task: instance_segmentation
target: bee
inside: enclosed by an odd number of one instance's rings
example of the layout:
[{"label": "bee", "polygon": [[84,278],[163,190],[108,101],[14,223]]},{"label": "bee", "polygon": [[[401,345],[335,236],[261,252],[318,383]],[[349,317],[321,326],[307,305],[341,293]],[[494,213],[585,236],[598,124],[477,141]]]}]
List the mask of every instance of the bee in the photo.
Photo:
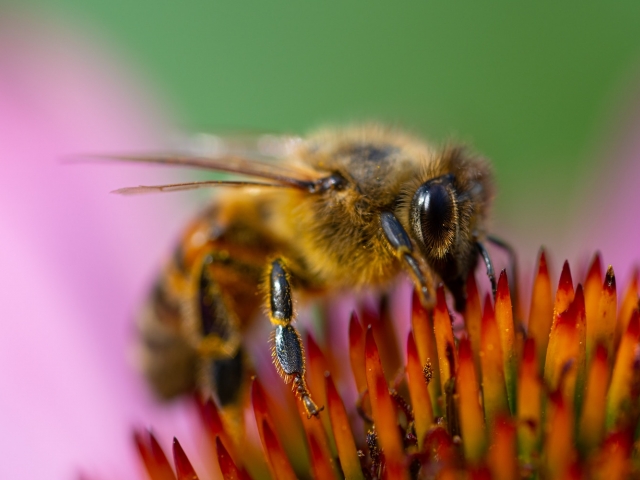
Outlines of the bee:
[{"label": "bee", "polygon": [[429,308],[434,302],[434,284],[442,282],[452,294],[457,311],[464,311],[466,299],[465,281],[481,257],[495,292],[495,274],[484,243],[488,241],[509,248],[486,232],[487,219],[494,194],[493,176],[489,162],[458,147],[438,149],[412,135],[376,124],[319,131],[305,138],[269,138],[267,144],[225,146],[207,153],[180,155],[123,156],[118,159],[186,166],[241,175],[245,180],[217,180],[155,186],[141,186],[116,190],[122,194],[186,190],[205,187],[223,187],[204,210],[186,228],[173,255],[155,285],[140,319],[144,371],[155,392],[167,398],[196,389],[214,393],[222,407],[236,403],[248,369],[242,338],[248,324],[264,309],[272,326],[273,363],[281,376],[292,388],[310,418],[320,412],[307,387],[303,346],[295,325],[294,295],[304,299],[333,292],[385,286],[401,274],[409,275],[423,304]]}]

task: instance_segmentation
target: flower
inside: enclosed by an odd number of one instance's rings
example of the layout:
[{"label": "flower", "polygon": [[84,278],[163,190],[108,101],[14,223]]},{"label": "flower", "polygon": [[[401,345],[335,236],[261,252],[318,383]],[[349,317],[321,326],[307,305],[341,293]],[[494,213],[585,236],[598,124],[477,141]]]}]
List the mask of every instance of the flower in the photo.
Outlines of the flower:
[{"label": "flower", "polygon": [[[596,254],[582,283],[574,284],[568,263],[564,264],[557,289],[553,294],[545,253],[540,252],[526,327],[514,313],[506,271],[500,275],[495,301],[488,293],[482,302],[474,275],[467,282],[468,302],[463,325],[455,331],[443,286],[438,289],[435,309],[427,312],[414,294],[405,356],[394,347],[396,337],[403,334],[384,305],[376,315],[368,309],[351,317],[347,331],[350,362],[344,363],[328,336],[323,350],[311,335],[307,335],[308,373],[311,391],[326,408],[319,419],[307,419],[302,409],[287,404],[287,387],[282,382],[252,381],[250,400],[254,418],[245,418],[246,433],[239,437],[225,428],[224,415],[211,399],[200,404],[201,416],[209,434],[210,451],[217,464],[210,467],[225,478],[263,478],[265,462],[273,478],[454,478],[461,473],[480,478],[626,478],[640,474],[640,467],[633,457],[636,431],[640,418],[640,335],[638,271],[619,298],[615,276],[611,266],[603,273],[600,256]],[[175,478],[153,434],[136,433],[137,448],[152,479]],[[174,439],[173,455],[178,479],[197,478],[180,444]],[[345,391],[355,388],[358,396],[341,395],[338,385]],[[250,426],[250,422],[257,426],[257,436]]]}]

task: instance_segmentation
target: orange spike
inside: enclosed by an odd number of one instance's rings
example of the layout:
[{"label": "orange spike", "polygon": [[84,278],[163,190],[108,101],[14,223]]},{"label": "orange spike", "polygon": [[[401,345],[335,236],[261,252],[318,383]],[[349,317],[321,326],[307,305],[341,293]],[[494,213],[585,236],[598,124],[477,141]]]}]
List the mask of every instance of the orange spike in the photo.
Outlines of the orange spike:
[{"label": "orange spike", "polygon": [[310,432],[308,437],[311,460],[311,465],[313,473],[313,478],[322,479],[336,479],[337,476],[333,469],[332,462],[326,453],[328,453],[320,444],[314,432]]},{"label": "orange spike", "polygon": [[402,370],[403,366],[403,362],[400,342],[397,335],[395,319],[392,316],[390,303],[388,295],[383,295],[380,302],[380,310],[379,321],[373,324],[375,338],[380,347],[380,354],[384,370],[393,375]]},{"label": "orange spike", "polygon": [[440,464],[444,466],[453,465],[457,458],[457,449],[451,437],[443,427],[438,426],[429,430],[424,440],[424,451],[428,456],[429,461],[433,464]]},{"label": "orange spike", "polygon": [[577,413],[581,410],[585,389],[587,368],[586,357],[586,316],[584,296],[582,286],[579,284],[573,301],[576,311],[576,325],[578,337],[578,351],[576,361],[576,384],[574,392],[571,393]]},{"label": "orange spike", "polygon": [[429,383],[428,388],[434,412],[437,416],[440,413],[439,400],[441,393],[440,373],[438,363],[438,357],[434,333],[432,314],[425,309],[420,300],[416,290],[414,288],[412,299],[412,318],[411,320],[413,333],[419,357],[419,362],[423,367],[429,363],[431,364],[432,374],[432,379]]},{"label": "orange spike", "polygon": [[613,428],[621,417],[622,419],[627,414],[630,407],[631,397],[631,387],[634,371],[635,350],[640,336],[640,326],[638,310],[634,310],[626,330],[622,338],[618,349],[612,374],[612,378],[607,401],[606,427],[609,429]]},{"label": "orange spike", "polygon": [[465,457],[472,465],[478,463],[483,457],[486,445],[485,430],[482,408],[480,404],[480,393],[472,357],[470,341],[466,338],[462,338],[459,344],[459,357],[456,378],[456,389],[459,400],[459,411],[461,435]]},{"label": "orange spike", "polygon": [[167,458],[158,443],[154,435],[148,431],[149,442],[145,439],[142,433],[138,432],[134,432],[134,441],[147,473],[152,480],[175,480],[175,476]]},{"label": "orange spike", "polygon": [[525,342],[522,362],[520,366],[517,401],[518,437],[519,450],[523,460],[528,463],[532,461],[534,453],[537,449],[540,437],[541,427],[541,401],[542,387],[538,372],[538,363],[536,357],[536,347],[534,338],[528,338]]},{"label": "orange spike", "polygon": [[492,429],[497,414],[509,413],[509,408],[505,383],[503,356],[500,338],[489,294],[486,296],[482,321],[481,344],[482,384],[485,417],[488,426]]},{"label": "orange spike", "polygon": [[466,475],[458,470],[452,466],[447,466],[438,472],[437,480],[458,480],[462,478],[466,478]]},{"label": "orange spike", "polygon": [[224,479],[227,480],[243,480],[245,477],[235,464],[233,460],[224,446],[219,437],[216,440],[216,448],[219,466]]},{"label": "orange spike", "polygon": [[546,354],[553,317],[553,310],[552,289],[544,250],[540,251],[538,270],[534,280],[528,328],[529,336],[535,340],[536,352],[536,357],[539,363],[537,371],[542,372],[545,364]]},{"label": "orange spike", "polygon": [[510,411],[515,413],[517,370],[517,362],[515,348],[515,330],[511,297],[507,275],[504,269],[500,275],[497,288],[495,311],[495,317],[500,338],[502,350],[504,374],[506,388]]},{"label": "orange spike", "polygon": [[571,409],[568,403],[560,392],[556,390],[550,397],[546,429],[546,437],[545,446],[547,465],[547,470],[549,478],[563,478],[570,469],[575,457],[575,453],[573,447],[572,428],[573,430]]},{"label": "orange spike", "polygon": [[331,376],[327,375],[325,380],[326,384],[328,411],[335,440],[339,459],[345,478],[357,480],[364,478],[361,468],[354,437],[350,425],[349,419],[342,400],[337,391]]},{"label": "orange spike", "polygon": [[489,458],[489,464],[493,480],[517,480],[519,477],[516,446],[516,429],[512,421],[507,417],[499,416],[493,429],[493,433]]},{"label": "orange spike", "polygon": [[492,480],[491,472],[487,466],[481,465],[482,466],[468,468],[468,474],[469,480]]},{"label": "orange spike", "polygon": [[632,478],[631,473],[631,462],[630,462],[632,442],[630,436],[625,431],[618,431],[610,434],[603,443],[597,462],[595,462],[596,470],[594,477],[609,480],[622,480]]},{"label": "orange spike", "polygon": [[[275,469],[277,465],[272,463],[272,456],[275,462],[280,461],[281,456],[289,463],[284,452],[283,448],[274,433],[275,425],[269,412],[266,394],[258,379],[254,377],[251,387],[251,399],[259,435],[262,444],[265,451],[265,456],[271,475],[275,478]],[[268,425],[273,439],[268,440],[265,436],[265,432],[264,425]],[[276,449],[273,454],[269,452],[268,448]],[[299,405],[300,401],[295,404]]]},{"label": "orange spike", "polygon": [[372,413],[381,448],[384,452],[387,472],[390,478],[408,478],[408,474],[404,460],[404,451],[398,428],[395,408],[389,393],[378,351],[373,335],[373,331],[370,327],[366,332],[365,347],[365,356],[367,384],[372,408]]},{"label": "orange spike", "polygon": [[561,274],[558,287],[556,294],[554,306],[554,317],[555,317],[569,308],[569,306],[572,301],[575,294],[570,269],[568,262],[565,260]]},{"label": "orange spike", "polygon": [[307,452],[300,441],[299,436],[302,431],[302,424],[299,417],[290,414],[302,404],[295,397],[291,390],[291,384],[288,385],[281,381],[277,381],[269,386],[269,390],[277,394],[280,389],[280,396],[274,400],[264,389],[258,379],[254,376],[251,387],[251,400],[259,432],[262,418],[266,418],[269,422],[271,427],[278,435],[286,451],[291,452],[294,466],[302,468],[308,460]]},{"label": "orange spike", "polygon": [[625,332],[630,319],[634,310],[638,308],[640,299],[639,294],[640,274],[640,270],[637,266],[633,271],[631,278],[623,297],[616,324],[615,346],[618,346],[623,333]]},{"label": "orange spike", "polygon": [[471,343],[472,351],[476,371],[480,379],[482,374],[480,358],[481,344],[481,332],[482,308],[479,294],[474,272],[472,271],[468,274],[466,286],[467,290],[467,298],[466,311],[464,312],[465,328],[468,334],[469,339]]},{"label": "orange spike", "polygon": [[604,434],[606,403],[606,397],[609,379],[609,373],[607,356],[607,349],[602,345],[598,344],[595,348],[595,351],[591,361],[586,384],[586,393],[581,415],[579,426],[579,434],[577,439],[580,448],[584,453],[588,453],[600,444]]},{"label": "orange spike", "polygon": [[268,421],[263,419],[259,428],[264,449],[272,478],[279,480],[295,480],[297,477],[291,466],[291,465],[283,450],[281,445]]},{"label": "orange spike", "polygon": [[309,365],[308,372],[310,384],[313,388],[314,397],[318,401],[320,405],[326,404],[326,395],[324,377],[325,374],[328,370],[328,365],[325,356],[311,334],[307,334],[307,349],[309,360]]},{"label": "orange spike", "polygon": [[441,385],[441,391],[446,391],[445,386],[455,370],[455,352],[451,318],[446,303],[444,288],[441,284],[437,289],[436,304],[434,311],[434,328]]},{"label": "orange spike", "polygon": [[[576,390],[576,383],[578,379],[583,380],[584,372],[584,328],[585,322],[584,315],[584,297],[581,285],[579,285],[575,299],[566,310],[558,314],[553,323],[549,341],[545,366],[545,380],[549,389],[553,391],[560,387],[560,381],[562,380],[562,388],[566,398],[573,401]],[[578,389],[580,395],[582,389]]]},{"label": "orange spike", "polygon": [[434,417],[432,406],[427,383],[424,375],[422,366],[418,357],[418,353],[412,332],[408,334],[407,347],[407,365],[406,370],[411,402],[414,412],[414,416],[415,428],[418,441],[418,449],[422,450],[424,438],[427,432],[433,423]]},{"label": "orange spike", "polygon": [[599,300],[597,313],[592,322],[587,322],[587,362],[591,357],[592,351],[596,344],[602,344],[607,350],[610,357],[612,353],[616,325],[617,303],[616,283],[613,269],[610,265],[607,270],[603,286],[601,288],[601,292]]},{"label": "orange spike", "polygon": [[227,452],[232,458],[233,462],[238,462],[239,458],[235,451],[233,442],[225,430],[222,419],[215,404],[211,398],[209,398],[204,403],[198,402],[201,418],[209,437],[214,445],[216,444],[216,439],[219,438],[224,445]]},{"label": "orange spike", "polygon": [[584,286],[585,303],[586,311],[587,325],[594,322],[597,317],[603,280],[602,273],[602,263],[600,253],[596,252],[594,256],[585,279]]},{"label": "orange spike", "polygon": [[577,459],[566,468],[564,475],[560,478],[563,480],[584,480],[585,476],[582,466]]},{"label": "orange spike", "polygon": [[[314,462],[328,463],[330,468],[332,468],[333,462],[333,458],[328,437],[322,422],[317,418],[308,418],[306,410],[302,404],[298,401],[297,405],[299,414],[306,436],[309,447],[313,437],[316,449],[316,457],[310,459],[312,469],[319,468],[323,471],[324,467],[320,465],[314,465]],[[328,428],[330,432],[330,423],[327,417]]]},{"label": "orange spike", "polygon": [[180,480],[198,480],[198,477],[195,472],[184,451],[176,438],[174,436],[173,443],[173,451],[174,461],[176,469],[177,479]]},{"label": "orange spike", "polygon": [[257,425],[258,425],[260,436],[262,440],[262,431],[260,430],[263,420],[267,420],[272,426],[272,422],[269,415],[264,390],[257,378],[254,378],[251,387],[251,398]]},{"label": "orange spike", "polygon": [[[309,377],[311,388],[315,398],[319,405],[323,406],[327,404],[327,400],[325,386],[325,374],[328,373],[328,363],[323,353],[311,334],[307,334],[307,350],[309,358]],[[330,421],[327,415],[322,415],[319,417],[326,432],[331,432],[331,428]],[[330,435],[328,437],[328,446],[333,455],[336,452],[335,445]],[[303,417],[303,424],[306,422]]]},{"label": "orange spike", "polygon": [[364,331],[356,314],[354,311],[351,315],[349,326],[349,354],[351,366],[358,393],[362,395],[366,389],[366,379],[364,359],[364,343],[365,338]]}]

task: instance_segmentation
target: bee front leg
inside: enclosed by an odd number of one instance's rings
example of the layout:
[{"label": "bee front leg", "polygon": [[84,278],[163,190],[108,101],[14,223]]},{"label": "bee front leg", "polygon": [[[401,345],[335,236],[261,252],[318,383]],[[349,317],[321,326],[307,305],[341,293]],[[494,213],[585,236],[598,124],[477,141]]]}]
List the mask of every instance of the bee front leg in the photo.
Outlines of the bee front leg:
[{"label": "bee front leg", "polygon": [[303,346],[299,333],[291,324],[294,319],[294,315],[289,275],[282,259],[276,259],[270,264],[268,273],[269,303],[269,318],[275,329],[272,335],[273,346],[272,355],[276,368],[286,383],[293,382],[294,392],[302,401],[308,417],[317,416],[324,407],[319,408],[311,398],[305,379],[305,364]]},{"label": "bee front leg", "polygon": [[383,212],[380,217],[380,224],[385,237],[394,255],[402,262],[404,267],[411,277],[415,285],[420,298],[423,305],[430,308],[434,306],[434,299],[430,290],[431,279],[427,279],[422,271],[418,262],[412,253],[413,249],[409,236],[393,213]]},{"label": "bee front leg", "polygon": [[493,296],[495,301],[497,289],[497,285],[494,268],[489,254],[483,244],[479,242],[476,242],[476,246],[478,251],[481,256],[486,267],[486,272],[491,284]]}]

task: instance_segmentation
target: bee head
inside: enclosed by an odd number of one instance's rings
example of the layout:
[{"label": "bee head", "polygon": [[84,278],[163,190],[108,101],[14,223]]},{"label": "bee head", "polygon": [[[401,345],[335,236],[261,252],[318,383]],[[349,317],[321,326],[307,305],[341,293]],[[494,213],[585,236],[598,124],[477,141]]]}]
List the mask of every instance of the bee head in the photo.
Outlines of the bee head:
[{"label": "bee head", "polygon": [[427,255],[432,258],[442,258],[450,251],[451,247],[455,244],[459,229],[459,215],[458,204],[454,187],[454,176],[450,174],[429,180],[419,186],[411,200],[409,215],[410,227],[415,238],[418,239]]}]

